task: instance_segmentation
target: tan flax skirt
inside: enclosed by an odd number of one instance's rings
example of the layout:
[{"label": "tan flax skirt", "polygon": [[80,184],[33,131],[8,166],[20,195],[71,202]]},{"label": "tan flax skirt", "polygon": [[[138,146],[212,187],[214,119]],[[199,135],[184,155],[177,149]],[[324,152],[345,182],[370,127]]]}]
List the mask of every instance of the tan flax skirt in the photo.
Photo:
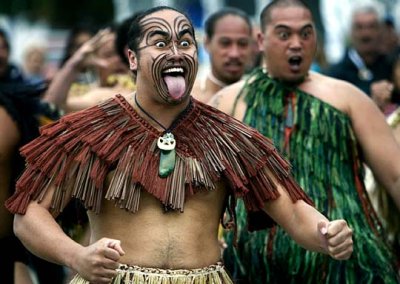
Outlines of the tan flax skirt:
[{"label": "tan flax skirt", "polygon": [[[233,283],[222,264],[218,263],[218,264],[209,266],[204,268],[194,269],[180,269],[176,270],[168,269],[146,268],[135,266],[121,265],[119,269],[117,269],[118,274],[110,284],[233,284]],[[78,275],[77,274],[69,284],[88,284],[90,283]]]}]

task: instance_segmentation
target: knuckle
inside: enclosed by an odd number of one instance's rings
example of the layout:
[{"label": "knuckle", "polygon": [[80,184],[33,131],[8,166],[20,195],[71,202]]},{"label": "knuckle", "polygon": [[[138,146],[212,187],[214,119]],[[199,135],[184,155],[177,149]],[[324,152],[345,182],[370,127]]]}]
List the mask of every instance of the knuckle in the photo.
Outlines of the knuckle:
[{"label": "knuckle", "polygon": [[335,252],[334,248],[330,245],[327,247],[328,253],[332,256],[333,256]]},{"label": "knuckle", "polygon": [[345,243],[349,245],[350,246],[354,245],[353,244],[353,239],[350,237],[345,239]]}]

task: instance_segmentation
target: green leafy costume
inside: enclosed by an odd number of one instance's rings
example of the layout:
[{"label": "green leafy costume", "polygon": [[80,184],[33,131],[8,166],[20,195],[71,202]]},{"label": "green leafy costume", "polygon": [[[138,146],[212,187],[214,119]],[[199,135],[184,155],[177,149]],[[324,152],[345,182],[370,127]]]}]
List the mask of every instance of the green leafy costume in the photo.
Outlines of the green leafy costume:
[{"label": "green leafy costume", "polygon": [[[381,225],[369,200],[363,182],[362,158],[352,128],[351,122],[348,116],[321,100],[294,87],[289,87],[278,81],[272,79],[261,69],[257,69],[249,77],[239,97],[243,97],[247,105],[244,122],[256,129],[266,136],[272,138],[278,150],[286,156],[292,164],[294,177],[314,202],[317,209],[330,219],[345,219],[353,230],[354,251],[350,260],[338,261],[326,255],[305,250],[299,246],[278,226],[270,230],[250,233],[245,230],[245,214],[241,203],[237,209],[239,237],[236,251],[230,244],[224,255],[225,263],[236,279],[244,279],[253,284],[262,283],[397,283],[394,257],[385,243]],[[232,232],[226,235],[227,244],[233,243]]]}]

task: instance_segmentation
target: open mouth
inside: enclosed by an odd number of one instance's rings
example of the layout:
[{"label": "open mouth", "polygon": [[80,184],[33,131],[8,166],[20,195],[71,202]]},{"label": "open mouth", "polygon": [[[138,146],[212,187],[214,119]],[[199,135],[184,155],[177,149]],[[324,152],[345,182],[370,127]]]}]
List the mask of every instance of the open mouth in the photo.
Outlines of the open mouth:
[{"label": "open mouth", "polygon": [[289,58],[288,62],[290,65],[290,66],[295,68],[299,68],[300,65],[302,61],[302,57],[300,56],[293,56]]},{"label": "open mouth", "polygon": [[173,99],[179,99],[184,95],[186,88],[185,71],[183,67],[169,67],[162,72],[162,76],[167,87],[168,91],[170,95]]}]

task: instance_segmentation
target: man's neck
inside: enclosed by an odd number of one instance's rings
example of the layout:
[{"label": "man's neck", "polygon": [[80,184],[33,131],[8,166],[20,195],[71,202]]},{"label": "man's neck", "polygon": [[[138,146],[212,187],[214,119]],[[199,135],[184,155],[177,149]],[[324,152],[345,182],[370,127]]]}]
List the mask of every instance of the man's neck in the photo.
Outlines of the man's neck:
[{"label": "man's neck", "polygon": [[183,111],[185,110],[189,103],[190,97],[186,99],[180,103],[175,105],[166,103],[166,102],[162,103],[152,99],[148,99],[148,97],[139,95],[138,91],[132,96],[137,96],[136,98],[141,108],[150,115],[153,119],[152,119],[139,108],[134,99],[131,101],[133,102],[132,106],[140,116],[156,128],[162,131],[162,130],[158,124],[154,122],[153,118],[166,128],[169,128],[174,121],[179,115]]},{"label": "man's neck", "polygon": [[378,56],[378,52],[367,52],[361,53],[357,51],[356,51],[362,60],[365,65],[370,65],[374,63]]},{"label": "man's neck", "polygon": [[209,81],[213,86],[218,87],[219,87],[219,90],[223,88],[228,85],[226,83],[220,80],[214,75],[212,69],[211,71],[207,76],[207,81]]}]

